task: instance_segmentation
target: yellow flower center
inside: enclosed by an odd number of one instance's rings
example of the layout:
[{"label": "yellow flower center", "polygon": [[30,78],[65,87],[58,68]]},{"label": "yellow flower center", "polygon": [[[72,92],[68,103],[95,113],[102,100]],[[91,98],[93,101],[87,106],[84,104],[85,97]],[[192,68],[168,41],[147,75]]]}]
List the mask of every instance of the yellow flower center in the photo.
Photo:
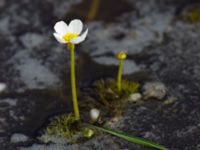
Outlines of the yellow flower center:
[{"label": "yellow flower center", "polygon": [[121,51],[123,52],[120,52],[117,54],[117,58],[120,60],[122,60],[126,59],[126,55],[127,56],[125,52]]},{"label": "yellow flower center", "polygon": [[73,39],[79,36],[77,35],[79,34],[72,33],[68,33],[64,35],[63,38],[68,44],[72,39]]}]

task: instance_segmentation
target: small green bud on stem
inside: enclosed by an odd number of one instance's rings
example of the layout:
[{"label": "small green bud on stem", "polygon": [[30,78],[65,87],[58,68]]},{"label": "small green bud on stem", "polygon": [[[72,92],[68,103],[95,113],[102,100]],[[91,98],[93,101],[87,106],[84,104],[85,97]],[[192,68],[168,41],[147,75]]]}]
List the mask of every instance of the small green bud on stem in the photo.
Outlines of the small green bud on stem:
[{"label": "small green bud on stem", "polygon": [[121,92],[121,88],[122,78],[122,71],[123,67],[122,69],[123,65],[123,61],[126,59],[126,55],[127,56],[125,52],[122,51],[117,54],[117,58],[119,61],[119,65],[117,79],[117,87],[119,92]]}]

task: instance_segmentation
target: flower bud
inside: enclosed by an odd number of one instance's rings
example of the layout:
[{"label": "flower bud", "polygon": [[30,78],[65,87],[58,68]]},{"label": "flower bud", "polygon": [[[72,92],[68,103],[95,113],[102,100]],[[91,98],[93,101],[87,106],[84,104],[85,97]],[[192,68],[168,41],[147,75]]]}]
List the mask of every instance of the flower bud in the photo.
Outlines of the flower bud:
[{"label": "flower bud", "polygon": [[125,52],[121,51],[122,52],[117,53],[117,57],[119,60],[123,60],[126,59],[126,55],[127,56]]},{"label": "flower bud", "polygon": [[83,136],[87,138],[91,138],[94,134],[94,130],[93,130],[89,128],[85,128],[83,132]]}]

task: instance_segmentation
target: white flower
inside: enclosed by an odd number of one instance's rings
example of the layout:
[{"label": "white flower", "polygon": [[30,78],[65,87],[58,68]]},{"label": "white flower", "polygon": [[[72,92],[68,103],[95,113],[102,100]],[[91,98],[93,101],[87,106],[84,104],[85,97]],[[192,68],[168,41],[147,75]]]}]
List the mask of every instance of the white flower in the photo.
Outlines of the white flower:
[{"label": "white flower", "polygon": [[67,43],[78,44],[85,40],[86,37],[88,32],[88,28],[81,36],[80,34],[83,28],[83,24],[80,19],[76,19],[72,20],[69,24],[68,26],[64,21],[60,21],[56,23],[54,27],[55,31],[54,35],[58,42],[65,44]]},{"label": "white flower", "polygon": [[100,112],[98,109],[94,108],[90,110],[90,117],[92,121],[95,121],[99,118]]}]

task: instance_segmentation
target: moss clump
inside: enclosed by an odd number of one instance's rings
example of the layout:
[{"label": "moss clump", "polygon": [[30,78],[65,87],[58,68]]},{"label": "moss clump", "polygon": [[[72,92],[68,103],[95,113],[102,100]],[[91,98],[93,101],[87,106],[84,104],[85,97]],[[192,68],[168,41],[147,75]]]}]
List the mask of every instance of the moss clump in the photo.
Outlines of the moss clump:
[{"label": "moss clump", "polygon": [[41,136],[40,140],[41,140],[46,143],[49,142],[57,143],[58,141],[54,139],[60,139],[61,142],[61,139],[65,141],[65,143],[74,143],[81,139],[86,138],[92,137],[92,136],[94,133],[91,135],[86,134],[86,131],[88,131],[92,132],[92,130],[88,128],[87,129],[83,127],[80,126],[80,122],[77,122],[75,118],[75,117],[70,114],[68,115],[64,115],[58,116],[52,119],[50,123],[45,130],[43,135]]},{"label": "moss clump", "polygon": [[60,136],[70,138],[72,137],[74,133],[73,124],[75,124],[75,118],[70,114],[68,115],[64,115],[57,117],[53,118],[50,123],[46,129],[46,133],[50,135],[50,134],[54,134]]},{"label": "moss clump", "polygon": [[94,87],[95,85],[95,92],[97,93],[98,101],[106,106],[114,108],[119,108],[116,106],[120,106],[122,101],[126,99],[129,95],[138,91],[139,87],[139,83],[129,81],[125,80],[122,80],[121,88],[121,92],[117,89],[116,82],[115,80],[102,80],[95,82]]},{"label": "moss clump", "polygon": [[184,20],[191,23],[196,24],[194,23],[199,23],[200,21],[200,6],[196,7],[193,7],[188,9],[184,11],[182,17],[183,17],[183,21]]}]

